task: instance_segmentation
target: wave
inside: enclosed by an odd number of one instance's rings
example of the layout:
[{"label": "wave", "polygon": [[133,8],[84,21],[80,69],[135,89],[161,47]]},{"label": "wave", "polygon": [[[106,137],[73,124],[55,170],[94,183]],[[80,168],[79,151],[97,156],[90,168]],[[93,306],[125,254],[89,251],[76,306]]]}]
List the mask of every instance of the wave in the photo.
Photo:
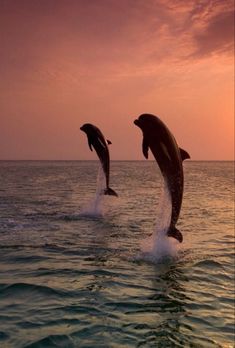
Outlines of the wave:
[{"label": "wave", "polygon": [[50,335],[42,339],[36,341],[30,344],[25,346],[24,348],[37,348],[52,347],[56,348],[57,347],[69,347],[71,348],[76,347],[74,344],[72,339],[67,335],[61,334],[63,335]]},{"label": "wave", "polygon": [[65,295],[65,291],[57,289],[42,285],[38,285],[27,283],[16,283],[10,284],[0,283],[0,295],[6,297],[11,296],[15,297],[14,296],[22,294],[23,296],[27,296],[27,294],[33,294],[35,295],[36,293],[44,296],[53,295],[59,296],[63,296]]},{"label": "wave", "polygon": [[56,244],[50,243],[36,244],[25,244],[21,243],[15,244],[11,243],[13,244],[4,244],[0,245],[0,250],[9,249],[17,250],[20,249],[20,250],[27,249],[42,249],[54,251],[61,251],[66,250],[66,247],[63,247]]},{"label": "wave", "polygon": [[219,262],[211,259],[205,259],[200,261],[199,260],[196,264],[195,262],[195,266],[205,268],[211,269],[222,268],[223,270],[223,266],[222,263]]}]

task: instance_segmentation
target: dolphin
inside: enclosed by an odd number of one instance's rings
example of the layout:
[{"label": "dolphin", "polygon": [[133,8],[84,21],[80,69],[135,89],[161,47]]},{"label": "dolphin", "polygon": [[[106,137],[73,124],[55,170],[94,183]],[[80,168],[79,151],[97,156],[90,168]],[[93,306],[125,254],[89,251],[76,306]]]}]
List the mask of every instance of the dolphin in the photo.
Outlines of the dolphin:
[{"label": "dolphin", "polygon": [[87,123],[80,127],[80,130],[84,131],[86,133],[88,140],[88,144],[91,151],[93,151],[92,147],[94,148],[96,152],[101,163],[102,167],[106,180],[106,187],[104,191],[104,195],[109,195],[118,196],[116,192],[112,189],[109,186],[110,159],[108,145],[111,144],[111,141],[105,139],[101,131],[95,126],[91,124]]},{"label": "dolphin", "polygon": [[164,179],[167,185],[170,195],[172,208],[170,225],[167,232],[167,236],[175,238],[181,243],[183,240],[183,235],[175,226],[178,220],[182,203],[184,183],[184,179],[182,161],[190,157],[186,151],[178,147],[175,138],[165,124],[157,117],[151,114],[142,114],[133,122],[143,131],[143,137],[142,150],[145,158],[148,158],[148,149],[150,148],[153,155],[159,166]]}]

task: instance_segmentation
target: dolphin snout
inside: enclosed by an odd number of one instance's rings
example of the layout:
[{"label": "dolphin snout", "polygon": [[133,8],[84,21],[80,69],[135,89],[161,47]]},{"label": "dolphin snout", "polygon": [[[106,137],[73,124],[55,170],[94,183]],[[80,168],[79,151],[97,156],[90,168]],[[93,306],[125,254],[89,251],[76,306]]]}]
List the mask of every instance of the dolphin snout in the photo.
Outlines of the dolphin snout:
[{"label": "dolphin snout", "polygon": [[81,125],[80,130],[84,131],[83,125],[82,127]]},{"label": "dolphin snout", "polygon": [[134,119],[134,124],[138,126],[139,126],[139,120],[137,118],[135,121]]}]

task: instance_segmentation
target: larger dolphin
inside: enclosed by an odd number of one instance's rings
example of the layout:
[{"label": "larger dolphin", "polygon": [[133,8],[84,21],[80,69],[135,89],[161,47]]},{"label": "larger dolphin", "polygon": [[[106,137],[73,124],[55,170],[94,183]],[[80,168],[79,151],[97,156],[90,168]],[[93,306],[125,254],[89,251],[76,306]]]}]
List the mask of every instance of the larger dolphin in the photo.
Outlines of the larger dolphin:
[{"label": "larger dolphin", "polygon": [[189,154],[183,149],[179,148],[173,135],[164,123],[156,116],[149,114],[142,114],[133,122],[143,131],[143,141],[142,148],[145,158],[148,158],[148,149],[150,148],[160,168],[162,174],[167,185],[170,194],[172,207],[170,226],[168,227],[167,235],[176,239],[181,243],[183,239],[182,233],[175,227],[179,217],[183,197],[184,179],[182,161],[185,159],[190,158]]},{"label": "larger dolphin", "polygon": [[102,167],[106,180],[106,188],[104,191],[104,195],[109,195],[118,196],[116,192],[112,189],[109,186],[110,164],[110,159],[108,145],[112,143],[110,141],[105,139],[101,131],[95,126],[91,124],[87,123],[80,127],[80,129],[86,133],[88,140],[88,144],[91,151],[92,151],[92,147],[94,148],[98,156],[101,163]]}]

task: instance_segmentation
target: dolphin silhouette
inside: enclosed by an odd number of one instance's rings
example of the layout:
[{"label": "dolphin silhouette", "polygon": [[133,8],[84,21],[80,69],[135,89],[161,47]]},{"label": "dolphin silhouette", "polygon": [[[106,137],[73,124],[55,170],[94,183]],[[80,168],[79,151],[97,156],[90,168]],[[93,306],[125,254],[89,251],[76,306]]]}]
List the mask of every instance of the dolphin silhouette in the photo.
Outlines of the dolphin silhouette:
[{"label": "dolphin silhouette", "polygon": [[103,195],[109,195],[118,196],[116,192],[112,189],[109,186],[110,164],[110,159],[108,145],[112,142],[108,140],[106,141],[101,131],[95,126],[91,124],[87,123],[80,127],[80,130],[84,131],[86,133],[88,140],[88,144],[91,151],[93,151],[92,146],[95,150],[101,163],[102,167],[106,180],[106,188],[103,193],[105,194]]},{"label": "dolphin silhouette", "polygon": [[190,157],[186,151],[178,147],[175,138],[165,124],[156,116],[149,114],[142,114],[133,122],[143,131],[143,138],[142,149],[145,158],[148,158],[148,149],[150,148],[160,168],[162,174],[167,184],[171,199],[172,208],[170,225],[167,232],[167,235],[176,239],[181,243],[183,240],[183,235],[175,226],[178,220],[182,203],[184,183],[184,179],[182,161]]}]

